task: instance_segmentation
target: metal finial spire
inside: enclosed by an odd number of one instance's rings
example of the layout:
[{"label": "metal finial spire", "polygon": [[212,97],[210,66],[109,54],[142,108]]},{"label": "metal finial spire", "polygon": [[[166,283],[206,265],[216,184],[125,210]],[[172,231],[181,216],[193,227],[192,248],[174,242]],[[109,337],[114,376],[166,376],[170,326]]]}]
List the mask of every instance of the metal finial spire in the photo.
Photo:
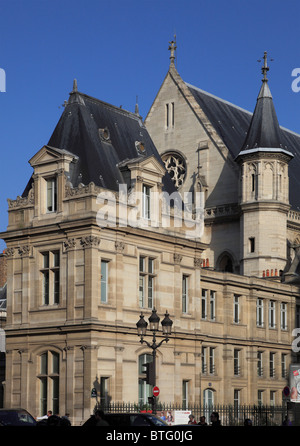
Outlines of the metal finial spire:
[{"label": "metal finial spire", "polygon": [[[268,70],[269,72],[269,68],[267,64],[267,53],[265,50],[263,58],[264,62],[264,63],[261,69],[263,76],[263,82],[268,82],[267,75]],[[261,59],[259,59],[258,62],[261,62]],[[275,59],[269,59],[272,61]]]},{"label": "metal finial spire", "polygon": [[263,58],[264,60],[264,64],[262,68],[262,72],[263,76],[264,76],[263,81],[268,81],[267,76],[267,72],[269,71],[269,67],[267,65],[267,53],[265,50]]},{"label": "metal finial spire", "polygon": [[174,35],[174,41],[173,39],[170,43],[169,41],[169,48],[168,48],[170,51],[170,65],[173,64],[174,66],[175,56],[175,52],[177,48],[176,43],[176,35]]},{"label": "metal finial spire", "polygon": [[77,81],[78,80],[74,79],[73,84],[73,92],[77,92],[78,90],[77,85]]}]

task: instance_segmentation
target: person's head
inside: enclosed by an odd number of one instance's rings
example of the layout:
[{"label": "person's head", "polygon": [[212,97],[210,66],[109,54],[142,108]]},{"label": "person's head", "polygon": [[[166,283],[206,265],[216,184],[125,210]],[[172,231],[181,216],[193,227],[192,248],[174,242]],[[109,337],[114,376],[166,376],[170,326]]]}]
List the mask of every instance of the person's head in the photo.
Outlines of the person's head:
[{"label": "person's head", "polygon": [[245,426],[252,426],[252,422],[251,419],[247,418],[246,420],[245,418],[244,425]]},{"label": "person's head", "polygon": [[219,416],[218,412],[212,412],[211,417],[211,421],[214,422],[219,420]]},{"label": "person's head", "polygon": [[200,419],[200,423],[205,423],[206,418],[204,417],[206,416],[201,416]]}]

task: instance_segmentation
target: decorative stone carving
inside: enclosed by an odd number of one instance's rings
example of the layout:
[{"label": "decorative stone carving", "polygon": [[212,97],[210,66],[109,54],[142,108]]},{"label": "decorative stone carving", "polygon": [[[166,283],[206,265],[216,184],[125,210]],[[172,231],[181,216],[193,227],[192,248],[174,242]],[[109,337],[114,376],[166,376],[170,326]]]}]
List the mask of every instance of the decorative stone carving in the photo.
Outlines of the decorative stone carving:
[{"label": "decorative stone carving", "polygon": [[100,238],[92,235],[88,236],[82,237],[80,242],[81,244],[84,248],[91,247],[98,247],[100,243]]},{"label": "decorative stone carving", "polygon": [[176,264],[180,264],[182,260],[182,255],[180,254],[174,253],[173,259],[174,257],[174,263]]},{"label": "decorative stone carving", "polygon": [[64,247],[67,252],[70,249],[74,249],[76,246],[76,239],[72,238],[73,239],[68,238],[65,242],[64,240]]},{"label": "decorative stone carving", "polygon": [[184,182],[186,175],[186,164],[184,158],[178,153],[173,152],[175,153],[167,153],[162,156],[162,159],[165,165],[165,167],[167,171],[171,177],[175,187],[177,188],[181,187]]},{"label": "decorative stone carving", "polygon": [[23,246],[22,246],[18,248],[18,252],[20,256],[25,256],[30,254],[30,247],[29,245],[25,245]]},{"label": "decorative stone carving", "polygon": [[4,254],[6,257],[10,257],[14,256],[15,251],[14,248],[6,248]]},{"label": "decorative stone carving", "polygon": [[123,253],[125,247],[125,243],[121,241],[116,241],[115,244],[115,248],[118,253]]}]

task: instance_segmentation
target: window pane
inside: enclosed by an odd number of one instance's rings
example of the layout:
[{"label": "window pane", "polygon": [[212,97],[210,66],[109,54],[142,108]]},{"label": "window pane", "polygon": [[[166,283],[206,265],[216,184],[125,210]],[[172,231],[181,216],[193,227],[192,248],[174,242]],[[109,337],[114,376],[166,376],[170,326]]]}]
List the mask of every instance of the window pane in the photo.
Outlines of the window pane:
[{"label": "window pane", "polygon": [[148,308],[152,308],[153,306],[153,277],[149,276],[148,277]]},{"label": "window pane", "polygon": [[139,303],[140,307],[143,307],[144,305],[144,296],[145,284],[144,282],[145,278],[144,276],[140,276],[139,279]]},{"label": "window pane", "polygon": [[108,270],[108,262],[104,261],[101,261],[101,301],[102,303],[106,303],[107,301],[107,288]]},{"label": "window pane", "polygon": [[41,378],[40,381],[40,411],[41,415],[46,415],[47,411],[47,378]]},{"label": "window pane", "polygon": [[49,304],[49,271],[45,271],[44,273],[43,271],[43,302],[46,306],[47,305]]},{"label": "window pane", "polygon": [[49,253],[43,253],[43,268],[49,268]]},{"label": "window pane", "polygon": [[55,271],[54,274],[54,303],[58,304],[59,302],[59,283],[60,285],[59,276],[60,276],[59,271]]},{"label": "window pane", "polygon": [[52,353],[52,373],[54,373],[58,374],[59,372],[59,355],[56,353]]},{"label": "window pane", "polygon": [[140,257],[140,270],[141,272],[145,272],[145,259],[144,257]]},{"label": "window pane", "polygon": [[60,261],[59,256],[59,252],[54,252],[53,255],[53,266],[55,267],[59,267]]},{"label": "window pane", "polygon": [[48,357],[46,353],[40,356],[40,374],[45,375],[47,374],[48,370],[48,360],[47,362]]}]

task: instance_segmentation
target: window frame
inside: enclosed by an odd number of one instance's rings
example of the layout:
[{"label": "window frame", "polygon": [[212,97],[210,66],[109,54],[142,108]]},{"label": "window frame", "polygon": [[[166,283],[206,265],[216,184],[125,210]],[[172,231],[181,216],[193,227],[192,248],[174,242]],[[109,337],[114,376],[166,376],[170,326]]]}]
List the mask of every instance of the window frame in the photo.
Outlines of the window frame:
[{"label": "window frame", "polygon": [[57,198],[58,192],[57,181],[57,177],[55,176],[53,177],[47,178],[45,179],[46,183],[46,213],[49,214],[57,212]]},{"label": "window frame", "polygon": [[[145,308],[152,309],[154,308],[155,290],[155,276],[156,278],[155,269],[155,263],[156,259],[151,256],[141,254],[139,257],[139,308]],[[141,267],[141,260],[143,260],[143,270]]]},{"label": "window frame", "polygon": [[53,305],[58,305],[60,302],[61,271],[61,257],[59,249],[55,249],[41,252],[42,264],[40,270],[42,277],[42,294],[42,305],[46,306]]}]

